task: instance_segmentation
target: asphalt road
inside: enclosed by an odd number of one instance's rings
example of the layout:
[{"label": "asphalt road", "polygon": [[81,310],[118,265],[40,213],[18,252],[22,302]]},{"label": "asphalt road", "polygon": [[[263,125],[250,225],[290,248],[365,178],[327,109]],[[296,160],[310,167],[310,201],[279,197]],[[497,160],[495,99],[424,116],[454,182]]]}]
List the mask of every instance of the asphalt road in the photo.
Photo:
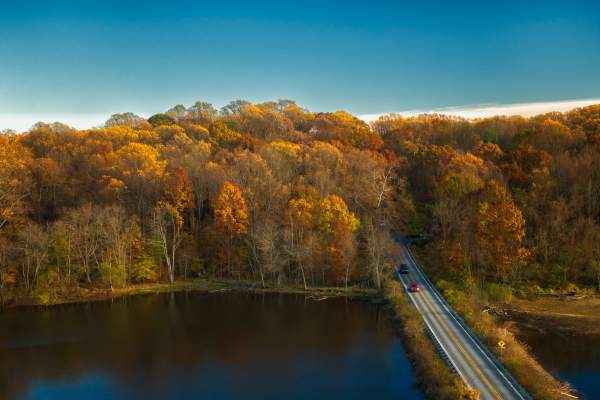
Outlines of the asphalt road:
[{"label": "asphalt road", "polygon": [[432,286],[426,278],[422,270],[413,257],[406,245],[402,243],[403,255],[406,263],[409,267],[409,274],[397,274],[401,282],[407,289],[413,283],[420,284],[421,290],[417,293],[407,293],[417,309],[422,315],[433,336],[447,357],[450,363],[468,386],[479,391],[481,400],[514,399],[527,399],[511,382],[507,372],[502,370],[483,349],[481,344],[477,342],[452,313],[447,303],[442,300],[440,295]]}]

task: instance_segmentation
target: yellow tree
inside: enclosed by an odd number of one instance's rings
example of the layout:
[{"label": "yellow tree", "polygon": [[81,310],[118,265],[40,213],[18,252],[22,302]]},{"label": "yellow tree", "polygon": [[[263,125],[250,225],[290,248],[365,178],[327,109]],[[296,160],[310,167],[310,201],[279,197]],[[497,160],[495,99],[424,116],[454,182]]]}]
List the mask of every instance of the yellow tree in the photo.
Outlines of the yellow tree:
[{"label": "yellow tree", "polygon": [[166,162],[159,159],[159,154],[158,150],[151,146],[140,143],[130,143],[108,156],[111,166],[107,175],[106,181],[110,182],[110,178],[114,177],[123,182],[125,194],[129,196],[129,206],[137,211],[141,227],[144,228],[144,222],[147,211],[149,211],[148,205],[157,204],[159,188],[165,170]]},{"label": "yellow tree", "polygon": [[332,113],[325,113],[319,114],[315,121],[315,128],[320,138],[329,141],[338,141],[346,145],[350,145],[362,149],[379,150],[383,145],[383,141],[377,132],[372,130],[364,121],[348,113],[341,111],[337,111]]},{"label": "yellow tree", "polygon": [[472,276],[474,259],[479,247],[478,238],[472,224],[468,222],[473,220],[473,211],[476,207],[477,196],[484,187],[486,178],[489,173],[487,166],[482,159],[470,153],[453,155],[445,167],[445,172],[436,189],[436,202],[433,210],[440,236],[439,247],[440,252],[447,261],[445,269],[451,273],[465,273],[464,279],[471,280]]},{"label": "yellow tree", "polygon": [[215,223],[217,230],[223,234],[227,240],[226,252],[227,256],[227,269],[231,272],[232,245],[234,239],[246,233],[248,228],[248,208],[240,188],[227,180],[223,186],[214,204]]},{"label": "yellow tree", "polygon": [[302,197],[290,200],[288,209],[289,217],[289,227],[288,236],[289,244],[288,251],[292,260],[298,267],[300,271],[304,287],[307,288],[306,269],[311,259],[312,247],[312,236],[310,235],[314,217],[315,203],[308,198]]},{"label": "yellow tree", "polygon": [[329,195],[319,203],[317,215],[317,225],[319,230],[325,241],[326,248],[326,252],[331,268],[331,277],[337,282],[343,280],[346,287],[347,285],[352,265],[356,251],[354,232],[360,227],[360,222],[352,212],[350,212],[346,204],[342,198],[336,195]]},{"label": "yellow tree", "polygon": [[521,211],[515,204],[512,198],[505,188],[492,179],[487,183],[484,193],[484,199],[478,203],[476,212],[477,234],[483,260],[488,267],[495,267],[496,278],[506,281],[510,274],[518,272],[518,268],[528,254],[527,250],[521,245],[525,234],[525,221]]},{"label": "yellow tree", "polygon": [[232,148],[236,146],[239,142],[241,138],[241,134],[238,132],[232,129],[222,120],[217,120],[209,125],[209,133],[210,141],[222,147],[228,148]]},{"label": "yellow tree", "polygon": [[154,226],[166,261],[169,280],[172,284],[174,282],[177,251],[183,241],[184,215],[185,211],[191,211],[194,205],[190,181],[186,172],[182,167],[176,167],[167,174],[165,181],[165,200],[159,201],[154,211]]}]

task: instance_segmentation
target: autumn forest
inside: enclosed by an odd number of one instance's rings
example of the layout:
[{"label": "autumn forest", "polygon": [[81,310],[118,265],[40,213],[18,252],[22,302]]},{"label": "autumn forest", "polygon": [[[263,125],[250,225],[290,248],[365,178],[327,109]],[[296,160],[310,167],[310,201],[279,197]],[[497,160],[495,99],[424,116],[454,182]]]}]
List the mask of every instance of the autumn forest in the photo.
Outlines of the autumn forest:
[{"label": "autumn forest", "polygon": [[379,288],[392,274],[396,254],[395,233],[430,234],[425,252],[439,275],[474,285],[492,283],[518,288],[563,289],[571,287],[600,288],[600,105],[531,117],[498,117],[472,120],[436,115],[409,117],[387,115],[369,124],[345,112],[312,112],[288,100],[257,104],[236,100],[219,110],[201,101],[189,107],[180,105],[146,120],[131,113],[113,115],[103,127],[79,131],[59,123],[34,125],[27,133],[4,131],[0,136],[0,295],[35,295],[47,300],[77,287],[115,288],[137,283],[205,278],[248,280],[261,285],[309,287],[354,285]]}]

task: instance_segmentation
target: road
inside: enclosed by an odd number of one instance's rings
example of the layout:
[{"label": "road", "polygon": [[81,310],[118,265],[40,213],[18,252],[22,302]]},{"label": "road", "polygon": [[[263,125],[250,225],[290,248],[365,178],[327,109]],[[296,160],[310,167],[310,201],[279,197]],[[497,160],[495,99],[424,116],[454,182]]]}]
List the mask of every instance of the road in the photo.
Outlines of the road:
[{"label": "road", "polygon": [[481,400],[516,399],[529,399],[528,394],[522,394],[511,381],[512,377],[500,366],[491,354],[484,349],[482,344],[468,331],[424,274],[422,270],[413,257],[405,242],[401,242],[405,262],[409,267],[409,274],[396,274],[406,289],[413,283],[418,283],[421,287],[421,291],[417,293],[408,293],[409,298],[423,317],[425,322],[432,334],[433,340],[437,341],[452,366],[468,386],[479,391]]}]

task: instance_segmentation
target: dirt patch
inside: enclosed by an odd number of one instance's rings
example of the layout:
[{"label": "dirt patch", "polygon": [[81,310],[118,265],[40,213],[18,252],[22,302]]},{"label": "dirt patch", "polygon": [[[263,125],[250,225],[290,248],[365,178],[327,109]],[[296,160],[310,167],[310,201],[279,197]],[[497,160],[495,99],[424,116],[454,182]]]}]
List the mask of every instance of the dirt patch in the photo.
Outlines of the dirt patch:
[{"label": "dirt patch", "polygon": [[[544,332],[548,330],[557,331],[564,334],[591,335],[600,335],[600,298],[596,296],[581,297],[577,298],[570,296],[546,296],[530,299],[516,299],[509,304],[499,304],[493,305],[492,309],[498,310],[496,316],[505,321],[512,321],[516,323],[516,329],[520,326]],[[515,328],[514,323],[511,328]]]}]

